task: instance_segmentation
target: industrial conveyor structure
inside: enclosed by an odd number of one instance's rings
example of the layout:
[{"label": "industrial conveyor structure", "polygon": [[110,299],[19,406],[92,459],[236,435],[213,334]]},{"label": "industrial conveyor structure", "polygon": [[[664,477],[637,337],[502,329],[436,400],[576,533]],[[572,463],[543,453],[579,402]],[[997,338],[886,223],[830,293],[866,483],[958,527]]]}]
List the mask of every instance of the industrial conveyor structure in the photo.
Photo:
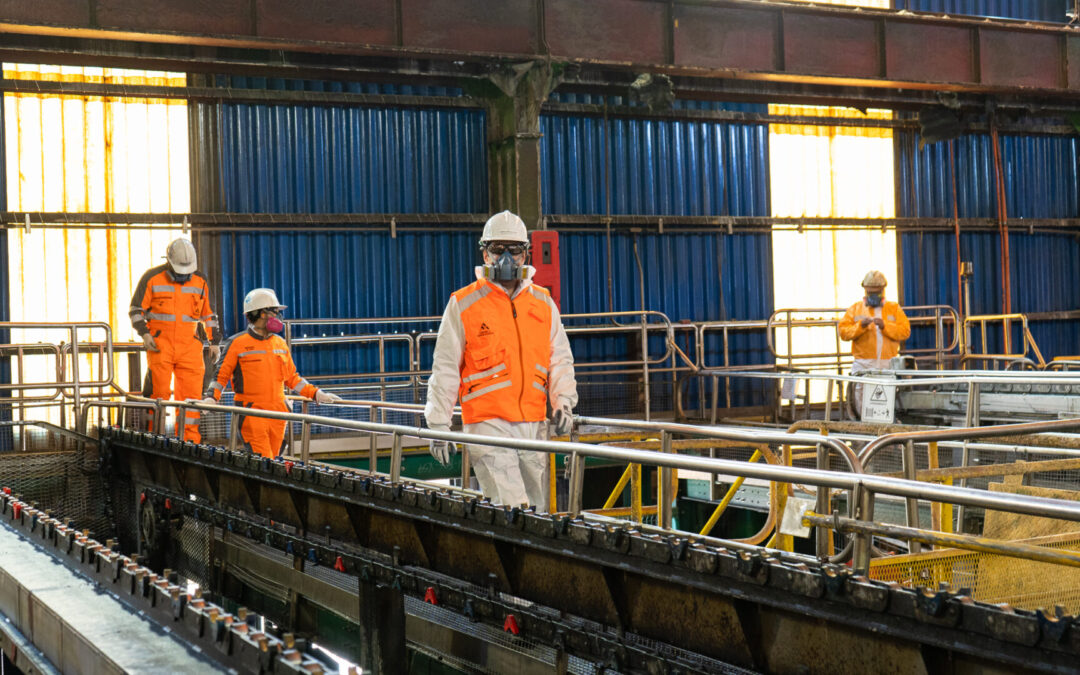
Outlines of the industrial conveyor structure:
[{"label": "industrial conveyor structure", "polygon": [[[18,416],[0,427],[0,610],[4,658],[25,671],[69,670],[72,657],[101,671],[145,668],[324,673],[343,659],[368,672],[864,673],[888,666],[902,672],[1073,672],[1080,658],[1080,525],[1078,419],[1041,415],[1035,420],[987,427],[978,392],[961,414],[975,423],[946,427],[848,422],[815,406],[797,423],[696,424],[579,414],[570,437],[532,442],[484,437],[484,443],[551,456],[552,513],[490,502],[470,488],[467,452],[441,468],[427,456],[427,440],[477,441],[470,435],[418,427],[420,403],[359,398],[359,387],[341,386],[347,401],[291,413],[243,411],[288,421],[292,441],[283,457],[265,460],[238,447],[233,406],[147,400],[120,390],[108,368],[79,379],[78,361],[62,346],[35,349],[64,363],[46,396],[30,398],[44,383],[6,385],[19,394],[6,402]],[[1000,377],[1017,386],[1072,385],[1069,373],[897,371],[862,380],[986,390]],[[187,406],[201,409],[208,445],[178,440],[158,413],[153,431],[142,420],[148,408],[180,415]],[[102,637],[84,617],[123,617],[130,632]],[[842,377],[812,373],[726,371],[723,378]],[[151,653],[123,649],[140,630],[163,643]],[[114,344],[106,340],[76,350],[112,363]],[[414,391],[411,372],[398,391]],[[364,393],[392,386],[378,381]]]}]

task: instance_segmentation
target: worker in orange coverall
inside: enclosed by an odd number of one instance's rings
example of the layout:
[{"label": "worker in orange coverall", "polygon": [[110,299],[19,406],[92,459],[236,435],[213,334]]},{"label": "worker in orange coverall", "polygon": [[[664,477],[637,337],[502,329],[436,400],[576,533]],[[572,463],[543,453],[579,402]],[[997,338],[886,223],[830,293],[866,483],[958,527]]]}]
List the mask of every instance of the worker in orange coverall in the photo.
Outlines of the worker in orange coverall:
[{"label": "worker in orange coverall", "polygon": [[[850,372],[854,375],[871,370],[888,370],[890,359],[898,355],[900,343],[910,336],[911,329],[909,321],[898,302],[884,300],[884,290],[887,285],[887,279],[881,271],[873,270],[865,275],[862,284],[865,293],[864,298],[850,306],[837,326],[842,340],[852,342],[853,365]],[[855,384],[853,405],[858,416],[861,410],[863,384]]]},{"label": "worker in orange coverall", "polygon": [[[226,386],[232,381],[235,403],[245,408],[289,412],[284,390],[287,386],[292,393],[314,399],[319,405],[342,401],[338,395],[316,388],[298,374],[285,339],[276,334],[285,327],[280,318],[284,309],[272,288],[256,288],[246,295],[243,308],[248,325],[246,330],[229,338],[218,362],[211,382],[203,400],[204,403],[218,403]],[[287,421],[246,415],[241,418],[240,431],[243,441],[252,452],[272,459],[280,453]]]},{"label": "worker in orange coverall", "polygon": [[[178,401],[200,396],[204,384],[205,364],[203,355],[205,343],[198,329],[201,323],[209,348],[211,361],[217,361],[220,338],[218,318],[212,310],[208,285],[205,277],[197,271],[196,249],[188,239],[178,238],[168,245],[165,264],[149,269],[140,279],[130,303],[129,316],[146,349],[149,368],[149,385],[145,394],[156,399],[169,399],[173,390]],[[199,411],[188,409],[183,420],[183,438],[197,443],[201,440],[199,429]],[[150,411],[150,426],[152,430],[154,412]]]}]

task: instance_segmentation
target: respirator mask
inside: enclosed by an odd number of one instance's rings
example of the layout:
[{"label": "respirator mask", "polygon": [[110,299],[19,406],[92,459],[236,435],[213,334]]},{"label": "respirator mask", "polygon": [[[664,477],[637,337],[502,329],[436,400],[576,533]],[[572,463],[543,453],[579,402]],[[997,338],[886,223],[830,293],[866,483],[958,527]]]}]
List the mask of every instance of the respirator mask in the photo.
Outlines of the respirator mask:
[{"label": "respirator mask", "polygon": [[273,313],[268,317],[265,326],[266,330],[271,333],[280,333],[284,328],[284,322],[279,318],[281,314],[281,310],[266,310]]},{"label": "respirator mask", "polygon": [[527,247],[522,244],[507,245],[493,244],[486,247],[487,252],[496,259],[493,263],[483,265],[483,275],[485,279],[500,282],[506,282],[524,279],[526,274],[526,266],[517,262],[516,258],[523,255],[527,251]]},{"label": "respirator mask", "polygon": [[192,273],[184,274],[179,274],[171,269],[168,270],[170,278],[176,283],[183,284],[190,280]]}]

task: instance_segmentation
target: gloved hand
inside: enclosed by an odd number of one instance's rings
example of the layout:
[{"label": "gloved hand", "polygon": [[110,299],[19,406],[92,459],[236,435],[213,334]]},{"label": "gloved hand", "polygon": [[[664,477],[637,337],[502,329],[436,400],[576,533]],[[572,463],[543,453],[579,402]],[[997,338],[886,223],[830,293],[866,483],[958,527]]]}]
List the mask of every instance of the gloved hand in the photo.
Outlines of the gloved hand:
[{"label": "gloved hand", "polygon": [[142,334],[141,338],[143,342],[145,347],[148,351],[155,352],[159,351],[154,338],[149,332]]},{"label": "gloved hand", "polygon": [[315,401],[320,404],[328,404],[342,401],[342,397],[324,390],[320,389],[316,391]]},{"label": "gloved hand", "polygon": [[220,356],[221,349],[220,345],[215,344],[211,344],[209,347],[209,351],[210,359],[212,364],[216,364]]},{"label": "gloved hand", "polygon": [[567,403],[561,403],[552,413],[551,423],[557,436],[564,436],[569,434],[572,428],[573,414],[571,406]]},{"label": "gloved hand", "polygon": [[[457,443],[440,440],[431,440],[429,446],[429,451],[432,456],[443,465],[449,464],[453,454],[458,452]],[[449,425],[435,425],[428,428],[438,431],[449,431]]]},{"label": "gloved hand", "polygon": [[873,319],[870,317],[862,317],[859,322],[861,327],[866,327],[873,323]]},{"label": "gloved hand", "polygon": [[216,405],[220,403],[211,396],[204,397],[206,398],[201,399],[200,403],[207,404]]},{"label": "gloved hand", "polygon": [[884,328],[884,323],[883,319],[879,318],[874,318],[873,321],[877,328],[882,329]]}]

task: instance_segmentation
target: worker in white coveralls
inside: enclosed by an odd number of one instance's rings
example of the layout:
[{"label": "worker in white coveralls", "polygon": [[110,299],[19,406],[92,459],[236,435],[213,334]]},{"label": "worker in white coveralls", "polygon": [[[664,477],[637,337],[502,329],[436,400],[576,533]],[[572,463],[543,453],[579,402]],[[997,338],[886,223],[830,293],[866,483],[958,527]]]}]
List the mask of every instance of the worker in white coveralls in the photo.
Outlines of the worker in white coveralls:
[{"label": "worker in white coveralls", "polygon": [[[434,352],[425,412],[428,427],[435,430],[449,430],[454,405],[460,401],[465,432],[511,439],[546,440],[549,403],[553,429],[558,436],[569,433],[578,396],[571,350],[558,310],[548,290],[531,283],[536,268],[526,264],[530,248],[525,224],[517,215],[505,210],[486,221],[480,242],[484,265],[475,267],[476,281],[453,293],[443,315]],[[547,453],[479,445],[468,445],[470,461],[484,495],[498,503],[511,506],[532,505],[540,511],[548,511],[549,477]],[[443,464],[448,463],[456,445],[446,441],[431,441],[430,453]]]}]

